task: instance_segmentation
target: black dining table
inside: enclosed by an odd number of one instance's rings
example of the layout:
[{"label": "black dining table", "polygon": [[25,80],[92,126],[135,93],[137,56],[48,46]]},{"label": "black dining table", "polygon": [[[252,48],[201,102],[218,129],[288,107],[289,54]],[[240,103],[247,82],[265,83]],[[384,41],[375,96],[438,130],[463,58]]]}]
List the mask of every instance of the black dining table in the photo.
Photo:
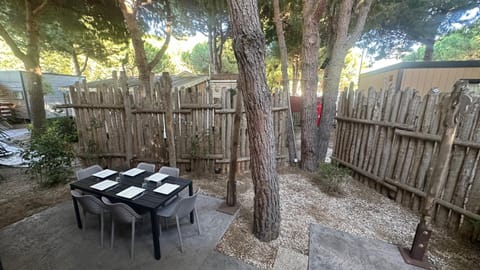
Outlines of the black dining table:
[{"label": "black dining table", "polygon": [[[191,180],[170,176],[166,178],[159,184],[152,182],[147,182],[144,185],[144,179],[154,173],[146,171],[133,177],[118,173],[116,173],[108,177],[103,179],[93,176],[71,183],[69,187],[73,190],[76,189],[81,190],[99,197],[103,196],[108,198],[113,202],[122,202],[141,212],[149,212],[151,217],[151,223],[152,237],[154,248],[154,256],[158,261],[161,257],[159,234],[159,226],[158,217],[156,213],[158,209],[162,207],[174,197],[188,186],[190,196],[193,196],[193,188]],[[117,196],[116,194],[131,186],[143,187],[147,190],[143,194],[130,199]],[[152,191],[163,183],[177,184],[179,187],[167,195],[162,194]],[[117,185],[102,191],[90,187],[106,179],[119,181]],[[82,223],[80,216],[77,200],[72,196],[78,228],[82,229]],[[190,223],[194,223],[193,210],[190,214]]]}]

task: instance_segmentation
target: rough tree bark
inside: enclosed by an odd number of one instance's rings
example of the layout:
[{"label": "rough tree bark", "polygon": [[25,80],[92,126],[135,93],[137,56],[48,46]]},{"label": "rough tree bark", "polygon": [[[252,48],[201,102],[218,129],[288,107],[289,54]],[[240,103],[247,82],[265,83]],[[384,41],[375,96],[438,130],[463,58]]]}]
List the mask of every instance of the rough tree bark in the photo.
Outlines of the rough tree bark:
[{"label": "rough tree bark", "polygon": [[145,95],[149,96],[151,92],[151,81],[150,81],[153,68],[158,64],[168,47],[171,37],[172,16],[169,1],[165,1],[166,18],[167,20],[165,32],[166,36],[165,40],[162,46],[155,56],[152,61],[148,62],[144,46],[144,42],[142,38],[143,34],[137,22],[137,16],[138,10],[143,0],[132,0],[134,1],[119,0],[119,5],[125,20],[126,26],[131,38],[133,47],[134,49],[136,65],[139,73],[139,79],[144,87]]},{"label": "rough tree bark", "polygon": [[316,157],[315,148],[316,115],[318,82],[318,61],[320,42],[319,30],[320,20],[326,5],[326,0],[314,1],[316,0],[303,0],[303,8],[302,12],[303,16],[302,27],[303,31],[302,42],[302,57],[301,62],[302,70],[301,74],[302,78],[303,105],[301,127],[301,168],[307,171],[314,171],[317,167],[318,162]]},{"label": "rough tree bark", "polygon": [[251,164],[251,171],[255,194],[254,201],[254,209],[253,232],[256,237],[262,241],[270,241],[275,239],[279,236],[280,228],[280,210],[278,177],[276,171],[276,154],[275,150],[271,104],[271,95],[266,83],[265,60],[265,40],[259,19],[257,2],[253,0],[227,0],[233,28],[234,42],[234,49],[239,71],[238,87],[243,96],[246,112]]},{"label": "rough tree bark", "polygon": [[287,111],[286,124],[287,140],[289,156],[289,161],[292,166],[297,158],[296,153],[295,140],[290,102],[289,80],[288,75],[288,57],[287,48],[284,35],[283,27],[283,23],[280,17],[280,11],[279,0],[273,0],[274,16],[274,20],[279,47],[280,53],[281,62],[282,82],[282,88],[286,95],[287,99],[288,113]]},{"label": "rough tree bark", "polygon": [[38,5],[36,1],[26,0],[24,2],[25,6],[26,32],[26,39],[27,41],[26,52],[23,52],[4,27],[0,24],[0,35],[11,49],[15,56],[23,62],[27,76],[27,87],[29,98],[31,115],[30,115],[33,126],[32,135],[35,136],[42,132],[43,125],[45,121],[45,114],[44,99],[42,83],[42,74],[40,64],[40,37],[37,20],[39,16],[44,9],[48,1],[49,0],[44,0]]},{"label": "rough tree bark", "polygon": [[206,5],[208,5],[207,12],[208,18],[207,18],[209,57],[211,66],[210,69],[213,74],[218,74],[222,73],[223,65],[222,61],[223,47],[228,37],[229,30],[222,29],[222,22],[219,18],[219,14],[224,12],[224,8],[223,1],[207,1]]},{"label": "rough tree bark", "polygon": [[[338,13],[334,15],[332,29],[335,36],[330,40],[333,41],[329,45],[327,53],[329,60],[324,73],[323,100],[323,105],[322,116],[319,128],[317,130],[317,138],[316,150],[318,161],[323,162],[325,159],[328,147],[331,131],[336,113],[336,105],[341,72],[343,68],[346,55],[349,49],[353,46],[360,36],[364,28],[366,19],[372,4],[374,0],[366,0],[358,7],[354,7],[356,1],[352,0],[344,0],[339,4]],[[353,18],[352,14],[352,10],[357,10],[354,23],[352,23]]]},{"label": "rough tree bark", "polygon": [[432,61],[433,59],[434,48],[435,40],[435,33],[432,34],[434,35],[425,38],[423,41],[424,46],[425,44],[425,49],[423,61]]}]

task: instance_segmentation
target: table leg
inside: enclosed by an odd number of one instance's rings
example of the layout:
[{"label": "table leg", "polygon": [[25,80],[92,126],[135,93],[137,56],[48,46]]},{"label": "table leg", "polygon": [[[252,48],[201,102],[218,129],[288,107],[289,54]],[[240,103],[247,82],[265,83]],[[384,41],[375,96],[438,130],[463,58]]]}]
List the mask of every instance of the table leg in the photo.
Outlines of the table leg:
[{"label": "table leg", "polygon": [[[193,194],[193,186],[192,182],[190,182],[189,187],[189,196],[192,196]],[[194,222],[194,212],[192,212],[194,211],[190,212],[190,223],[193,224]]]},{"label": "table leg", "polygon": [[161,257],[160,245],[159,238],[159,226],[158,217],[156,214],[156,210],[154,209],[150,211],[151,217],[152,235],[154,247],[154,255],[157,260],[159,260]]},{"label": "table leg", "polygon": [[75,212],[76,219],[78,228],[81,229],[82,229],[82,222],[80,216],[79,210],[78,203],[75,197],[72,196],[73,203]]}]

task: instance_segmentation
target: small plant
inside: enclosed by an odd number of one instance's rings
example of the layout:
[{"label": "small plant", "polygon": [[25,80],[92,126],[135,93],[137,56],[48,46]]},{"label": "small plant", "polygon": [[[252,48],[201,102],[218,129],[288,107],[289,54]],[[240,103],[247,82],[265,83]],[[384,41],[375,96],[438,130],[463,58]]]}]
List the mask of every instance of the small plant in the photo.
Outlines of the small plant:
[{"label": "small plant", "polygon": [[77,132],[75,120],[71,117],[65,116],[66,117],[62,117],[47,119],[46,121],[46,125],[48,126],[52,125],[56,125],[56,128],[59,134],[59,135],[64,136],[67,141],[71,143],[79,142],[78,141],[78,134]]},{"label": "small plant", "polygon": [[74,158],[74,154],[70,136],[62,131],[62,121],[52,121],[52,122],[47,123],[43,133],[33,137],[28,148],[22,153],[22,158],[28,162],[28,168],[27,172],[35,176],[38,182],[42,186],[52,186],[67,182],[72,172],[71,167],[71,163]]},{"label": "small plant", "polygon": [[319,183],[323,191],[328,194],[332,195],[339,196],[344,194],[344,187],[347,182],[351,179],[349,170],[345,168],[341,167],[336,164],[332,163],[320,163],[319,167],[317,171],[314,175],[314,180]]}]

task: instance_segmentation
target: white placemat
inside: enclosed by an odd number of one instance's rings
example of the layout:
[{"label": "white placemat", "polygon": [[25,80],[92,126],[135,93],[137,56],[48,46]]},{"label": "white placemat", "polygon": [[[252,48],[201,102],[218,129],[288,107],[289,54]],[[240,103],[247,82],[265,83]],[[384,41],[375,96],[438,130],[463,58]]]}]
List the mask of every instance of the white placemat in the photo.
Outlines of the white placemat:
[{"label": "white placemat", "polygon": [[125,198],[130,199],[136,196],[145,191],[145,189],[144,188],[140,188],[135,186],[130,186],[129,188],[125,189],[122,191],[116,194],[117,196]]},{"label": "white placemat", "polygon": [[105,180],[103,181],[90,186],[91,188],[102,191],[107,189],[118,184],[119,183],[111,180]]},{"label": "white placemat", "polygon": [[123,176],[124,175],[133,177],[144,172],[145,172],[145,170],[137,168],[133,168],[127,171],[123,172]]},{"label": "white placemat", "polygon": [[169,194],[180,186],[176,184],[175,184],[166,183],[162,185],[154,190],[152,191],[162,194],[167,195]]},{"label": "white placemat", "polygon": [[92,175],[99,178],[106,178],[112,175],[117,173],[117,171],[112,170],[108,169],[104,169],[106,170],[103,170]]},{"label": "white placemat", "polygon": [[159,182],[163,180],[169,176],[169,175],[161,173],[156,173],[151,175],[148,177],[144,179],[146,180],[156,182],[158,183]]}]

